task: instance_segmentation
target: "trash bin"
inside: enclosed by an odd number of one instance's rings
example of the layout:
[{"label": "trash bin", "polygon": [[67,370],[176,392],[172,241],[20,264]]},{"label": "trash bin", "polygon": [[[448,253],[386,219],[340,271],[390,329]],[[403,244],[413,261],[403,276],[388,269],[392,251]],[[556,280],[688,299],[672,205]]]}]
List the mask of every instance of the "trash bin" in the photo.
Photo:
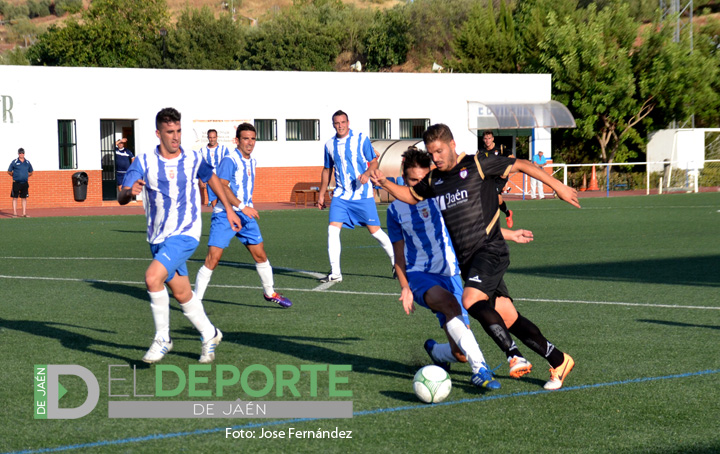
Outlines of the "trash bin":
[{"label": "trash bin", "polygon": [[74,200],[80,202],[85,201],[87,195],[88,177],[87,173],[83,172],[77,172],[72,175],[74,198]]}]

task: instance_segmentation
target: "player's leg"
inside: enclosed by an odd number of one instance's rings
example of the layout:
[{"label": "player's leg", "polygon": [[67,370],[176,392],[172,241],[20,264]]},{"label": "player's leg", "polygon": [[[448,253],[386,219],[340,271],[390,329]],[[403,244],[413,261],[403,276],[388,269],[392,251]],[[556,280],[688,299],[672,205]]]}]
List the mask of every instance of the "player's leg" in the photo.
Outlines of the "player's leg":
[{"label": "player's leg", "polygon": [[394,274],[394,250],[391,242],[388,236],[380,227],[380,220],[374,199],[370,198],[353,202],[353,208],[351,214],[354,223],[367,226],[369,232],[381,246],[390,259],[391,265]]},{"label": "player's leg", "polygon": [[[492,301],[494,308],[501,316],[509,332],[517,337],[517,334],[513,332],[511,328],[518,319],[518,314],[512,302],[512,299],[506,296],[496,296]],[[531,372],[532,368],[532,364],[520,354],[508,357],[509,369],[509,375],[514,378],[519,378]],[[507,295],[507,289],[503,281],[496,294]]]},{"label": "player's leg", "polygon": [[22,215],[23,217],[27,217],[26,209],[27,207],[27,193],[25,197],[21,198],[22,210]]},{"label": "player's leg", "polygon": [[[410,272],[408,276],[410,287],[417,303],[434,311],[450,338],[455,342],[467,358],[473,373],[472,382],[477,386],[492,389],[500,389],[500,383],[494,380],[483,355],[472,332],[467,325],[467,321],[463,316],[459,300],[462,290],[461,282],[458,276],[448,277],[434,274]],[[428,353],[435,359],[434,353],[432,348]]]},{"label": "player's leg", "polygon": [[199,361],[203,363],[208,363],[213,361],[215,357],[215,350],[222,338],[222,333],[210,321],[204,309],[201,299],[194,294],[190,284],[186,262],[192,255],[197,247],[198,243],[194,238],[185,236],[176,236],[167,239],[161,254],[157,256],[163,263],[171,276],[166,282],[172,291],[175,298],[179,303],[184,314],[201,335],[202,339],[202,351]]},{"label": "player's leg", "polygon": [[538,197],[541,199],[544,199],[544,184],[542,181],[536,180],[537,182],[538,193]]},{"label": "player's leg", "polygon": [[256,270],[260,278],[263,289],[263,296],[266,301],[275,303],[284,308],[291,307],[293,303],[287,298],[274,290],[274,281],[273,270],[266,253],[264,249],[264,242],[257,244],[245,244],[255,262]]},{"label": "player's leg", "polygon": [[12,199],[13,215],[15,217],[17,217],[17,197],[13,197]]},{"label": "player's leg", "polygon": [[232,238],[237,234],[232,229],[228,220],[225,212],[213,213],[211,219],[211,226],[208,244],[208,253],[206,257],[205,262],[198,271],[195,283],[195,294],[202,300],[211,279],[212,275],[222,256],[224,249],[228,247]]},{"label": "player's leg", "polygon": [[546,339],[538,327],[531,321],[517,312],[509,298],[498,298],[496,302],[496,307],[498,311],[504,314],[515,314],[515,321],[508,325],[510,332],[531,349],[546,359],[550,366],[551,378],[545,385],[545,389],[559,389],[562,385],[566,376],[567,376],[574,366],[574,361],[572,357],[558,349],[550,342]]}]

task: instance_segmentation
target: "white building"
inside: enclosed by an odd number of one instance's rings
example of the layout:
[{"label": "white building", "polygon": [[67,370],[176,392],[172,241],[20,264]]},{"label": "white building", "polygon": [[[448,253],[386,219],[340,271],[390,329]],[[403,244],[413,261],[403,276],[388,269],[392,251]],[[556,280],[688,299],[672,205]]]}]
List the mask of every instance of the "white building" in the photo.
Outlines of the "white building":
[{"label": "white building", "polygon": [[[226,71],[0,66],[0,152],[7,164],[16,157],[18,147],[23,147],[36,172],[30,181],[33,207],[100,205],[115,198],[113,146],[116,138],[127,137],[130,149],[137,153],[151,152],[157,144],[154,120],[159,109],[173,106],[183,114],[183,148],[198,148],[204,145],[206,132],[211,127],[218,130],[220,141],[230,146],[236,125],[244,121],[256,124],[259,140],[253,154],[258,162],[258,182],[254,195],[257,202],[291,201],[294,187],[319,184],[324,142],[334,134],[330,117],[339,108],[348,113],[351,129],[368,132],[375,139],[419,139],[426,126],[444,122],[452,128],[459,150],[474,153],[480,144],[476,130],[495,127],[498,135],[531,135],[531,152],[543,151],[550,158],[551,154],[549,126],[571,126],[552,122],[545,108],[551,105],[551,77],[547,74],[446,74]],[[90,175],[87,200],[74,202],[71,175],[80,170]],[[10,178],[0,179],[0,191],[10,191]],[[10,207],[9,197],[2,207]]]}]

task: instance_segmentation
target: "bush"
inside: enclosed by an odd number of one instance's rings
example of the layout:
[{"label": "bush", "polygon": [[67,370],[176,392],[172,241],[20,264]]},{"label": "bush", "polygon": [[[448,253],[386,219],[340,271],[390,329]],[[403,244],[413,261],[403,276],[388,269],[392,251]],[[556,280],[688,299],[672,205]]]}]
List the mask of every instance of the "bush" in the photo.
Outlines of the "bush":
[{"label": "bush", "polygon": [[79,12],[83,10],[83,5],[82,0],[57,0],[55,4],[55,9],[54,14],[59,17],[63,16],[65,13],[74,14]]}]

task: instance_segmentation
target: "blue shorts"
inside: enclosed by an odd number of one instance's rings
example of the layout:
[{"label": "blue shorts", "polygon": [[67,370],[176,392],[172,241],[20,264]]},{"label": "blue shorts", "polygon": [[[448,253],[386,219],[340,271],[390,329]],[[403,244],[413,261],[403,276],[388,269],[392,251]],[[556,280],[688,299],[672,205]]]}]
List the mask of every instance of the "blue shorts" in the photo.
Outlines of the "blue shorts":
[{"label": "blue shorts", "polygon": [[186,264],[187,260],[194,254],[199,242],[192,237],[184,235],[168,237],[164,242],[156,244],[150,244],[150,247],[153,259],[159,261],[167,270],[168,276],[165,282],[169,282],[174,278],[175,274],[182,276],[188,276],[188,270]]},{"label": "blue shorts", "polygon": [[211,227],[209,237],[208,246],[212,246],[224,249],[228,247],[233,237],[235,237],[245,246],[263,243],[263,239],[258,224],[255,219],[248,216],[241,212],[236,212],[241,221],[242,227],[239,232],[233,231],[225,211],[220,212],[213,212],[211,219]]},{"label": "blue shorts", "polygon": [[352,229],[357,225],[364,226],[380,226],[380,221],[376,205],[373,198],[369,198],[357,200],[345,200],[338,198],[333,198],[330,206],[329,215],[329,223],[337,222],[341,223],[345,228]]},{"label": "blue shorts", "polygon": [[[448,291],[454,295],[461,309],[463,322],[467,325],[471,324],[466,310],[462,305],[462,298],[463,288],[462,281],[458,275],[452,276],[446,276],[416,271],[412,271],[407,273],[408,282],[416,303],[428,309],[430,308],[424,300],[425,293],[434,286],[439,286]],[[447,320],[445,315],[439,312],[435,313],[440,323],[440,327],[444,327]]]}]

